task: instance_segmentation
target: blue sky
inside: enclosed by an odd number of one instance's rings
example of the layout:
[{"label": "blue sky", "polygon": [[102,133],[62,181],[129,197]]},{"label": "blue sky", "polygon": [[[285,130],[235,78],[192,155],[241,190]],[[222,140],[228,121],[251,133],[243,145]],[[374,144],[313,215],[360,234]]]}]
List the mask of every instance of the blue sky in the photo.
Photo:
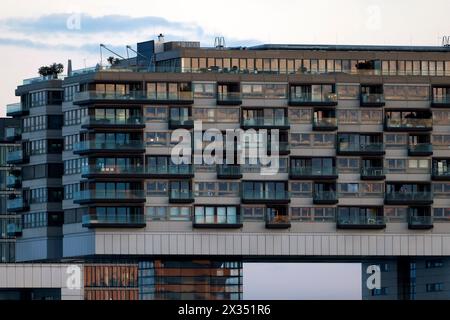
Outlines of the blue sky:
[{"label": "blue sky", "polygon": [[450,9],[450,0],[430,0],[425,2],[416,0],[317,0],[313,1],[291,0],[230,0],[226,1],[176,0],[155,1],[143,0],[129,0],[125,2],[114,0],[2,0],[2,9],[0,13],[0,57],[3,71],[8,77],[3,77],[0,98],[0,105],[18,101],[13,94],[14,89],[22,79],[36,76],[39,66],[55,62],[66,63],[68,58],[72,59],[75,68],[94,65],[100,60],[98,43],[105,43],[125,55],[125,45],[133,45],[137,42],[155,38],[161,32],[165,34],[167,40],[200,40],[204,46],[212,46],[215,36],[224,36],[228,45],[248,45],[264,43],[386,44],[438,45],[443,35],[450,33],[448,26],[448,13]]}]

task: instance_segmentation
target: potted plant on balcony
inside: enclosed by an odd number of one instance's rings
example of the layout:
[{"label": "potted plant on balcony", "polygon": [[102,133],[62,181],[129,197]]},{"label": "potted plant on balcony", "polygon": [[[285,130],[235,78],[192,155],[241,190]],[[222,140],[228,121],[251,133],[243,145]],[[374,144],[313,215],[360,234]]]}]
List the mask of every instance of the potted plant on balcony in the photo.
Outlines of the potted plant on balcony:
[{"label": "potted plant on balcony", "polygon": [[64,67],[61,63],[54,63],[48,66],[43,66],[39,68],[38,72],[42,77],[52,79],[57,79],[59,74],[63,73]]}]

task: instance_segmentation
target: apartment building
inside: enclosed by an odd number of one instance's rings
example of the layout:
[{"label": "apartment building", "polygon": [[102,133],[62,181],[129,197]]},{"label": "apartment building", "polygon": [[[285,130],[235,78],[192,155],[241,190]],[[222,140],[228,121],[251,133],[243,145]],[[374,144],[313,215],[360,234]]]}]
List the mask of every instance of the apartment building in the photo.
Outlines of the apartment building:
[{"label": "apartment building", "polygon": [[[390,259],[398,279],[415,265],[450,255],[450,47],[275,45],[232,48],[204,48],[197,42],[165,42],[161,39],[137,44],[138,57],[109,66],[70,71],[66,77],[29,79],[15,89],[21,103],[8,106],[7,115],[22,120],[20,146],[6,157],[8,164],[21,167],[22,190],[16,198],[8,200],[8,211],[20,214],[20,235],[16,247],[16,260],[22,262],[84,261],[85,299],[170,299],[175,298],[242,299],[242,263],[248,260],[257,261],[359,261],[365,263],[374,259]],[[179,129],[194,130],[194,121],[202,121],[203,130],[214,128],[224,133],[230,129],[278,130],[279,145],[276,151],[279,155],[279,171],[275,175],[261,176],[262,163],[220,164],[172,164],[172,131]],[[401,280],[391,292],[396,298],[413,299],[411,280]],[[388,295],[388,289],[364,297]],[[445,258],[440,266],[445,269]]]}]

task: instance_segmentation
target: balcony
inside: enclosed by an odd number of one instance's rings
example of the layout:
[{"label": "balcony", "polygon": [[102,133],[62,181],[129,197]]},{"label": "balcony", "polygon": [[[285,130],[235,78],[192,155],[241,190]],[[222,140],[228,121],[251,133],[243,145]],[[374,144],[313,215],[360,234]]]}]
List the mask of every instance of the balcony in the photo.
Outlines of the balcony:
[{"label": "balcony", "polygon": [[145,123],[142,117],[131,117],[127,119],[119,119],[115,118],[107,119],[100,119],[93,116],[83,118],[82,128],[87,129],[145,129]]},{"label": "balcony", "polygon": [[241,105],[242,103],[242,96],[240,92],[229,92],[227,93],[217,93],[217,105]]},{"label": "balcony", "polygon": [[169,128],[170,130],[183,129],[193,129],[194,127],[194,121],[193,119],[189,117],[184,117],[186,118],[170,119],[169,120]]},{"label": "balcony", "polygon": [[243,225],[241,216],[234,214],[226,215],[228,214],[222,214],[208,215],[196,213],[194,216],[193,228],[206,229],[235,229],[242,228]]},{"label": "balcony", "polygon": [[386,224],[384,216],[369,216],[363,215],[359,216],[339,215],[338,213],[337,220],[337,229],[362,229],[377,230],[386,229]]},{"label": "balcony", "polygon": [[92,166],[82,167],[82,177],[85,178],[130,178],[128,179],[137,178],[141,178],[139,179],[145,178],[145,170],[143,166],[100,166],[90,165]]},{"label": "balcony", "polygon": [[385,180],[386,176],[385,175],[384,168],[382,167],[369,167],[365,168],[361,168],[361,177],[360,175],[361,180],[365,181],[366,180]]},{"label": "balcony", "polygon": [[241,128],[245,130],[248,129],[252,128],[257,129],[273,129],[288,130],[290,127],[289,121],[287,117],[271,118],[260,117],[256,117],[254,118],[248,119],[244,119],[244,117],[241,121]]},{"label": "balcony", "polygon": [[23,154],[25,153],[21,150],[17,150],[15,151],[11,151],[7,153],[6,158],[6,162],[9,164],[24,164],[28,163],[29,159],[29,157]]},{"label": "balcony", "polygon": [[441,168],[433,167],[432,172],[432,179],[438,181],[450,181],[450,168],[445,168],[447,167]]},{"label": "balcony", "polygon": [[6,187],[8,188],[15,189],[21,188],[22,184],[22,180],[21,177],[10,175],[8,176],[7,177]]},{"label": "balcony", "polygon": [[19,212],[26,211],[29,209],[29,205],[27,200],[26,202],[22,197],[18,197],[16,198],[7,200],[7,211],[10,212]]},{"label": "balcony", "polygon": [[9,117],[16,117],[25,116],[29,114],[29,108],[24,106],[22,103],[16,103],[12,104],[8,104],[7,106],[7,110],[6,115]]},{"label": "balcony", "polygon": [[146,176],[150,178],[159,178],[163,179],[178,178],[193,178],[194,176],[193,165],[181,164],[179,165],[158,166],[150,167],[146,167]]},{"label": "balcony", "polygon": [[267,229],[288,229],[291,227],[291,223],[289,215],[277,214],[267,214],[266,217],[266,223],[265,225]]},{"label": "balcony", "polygon": [[330,205],[337,204],[338,200],[337,195],[335,191],[323,191],[321,192],[314,192],[313,195],[313,204]]},{"label": "balcony", "polygon": [[409,132],[416,132],[431,131],[433,128],[433,119],[423,119],[407,118],[402,119],[385,119],[385,130],[389,131],[402,132],[404,131]]},{"label": "balcony", "polygon": [[223,165],[217,165],[217,178],[220,179],[241,179],[243,175],[242,176],[241,167],[238,165],[225,165],[221,164]]},{"label": "balcony", "polygon": [[320,119],[314,119],[313,122],[313,130],[316,131],[336,131],[338,127],[337,124],[337,119],[335,118],[324,118]]},{"label": "balcony", "polygon": [[290,146],[289,142],[283,141],[279,141],[278,146],[273,148],[272,149],[272,144],[270,143],[267,144],[267,151],[271,154],[273,150],[277,151],[279,155],[286,155],[290,154]]},{"label": "balcony", "polygon": [[409,144],[408,147],[408,156],[428,156],[433,155],[433,147],[431,143],[420,143],[416,144]]},{"label": "balcony", "polygon": [[431,192],[391,192],[385,194],[385,204],[392,205],[429,205],[433,204],[433,196]]},{"label": "balcony", "polygon": [[120,191],[110,190],[85,190],[75,193],[73,202],[77,204],[86,204],[99,202],[100,203],[144,203],[146,200],[145,192],[142,190],[126,190]]},{"label": "balcony", "polygon": [[381,107],[385,106],[385,101],[384,94],[364,93],[363,92],[360,96],[360,106],[363,107]]},{"label": "balcony", "polygon": [[5,139],[8,141],[12,142],[16,141],[21,140],[21,136],[22,132],[21,128],[17,128],[11,127],[5,129]]},{"label": "balcony", "polygon": [[432,98],[431,107],[438,108],[440,107],[445,108],[449,108],[450,106],[450,96],[436,96]]},{"label": "balcony", "polygon": [[175,204],[182,203],[186,203],[186,204],[195,202],[195,199],[193,194],[192,191],[188,190],[171,190],[169,194],[169,203],[173,203]]},{"label": "balcony", "polygon": [[17,223],[11,223],[7,225],[6,233],[8,237],[18,237],[22,236],[22,230],[23,232],[22,226],[20,222],[15,222]]},{"label": "balcony", "polygon": [[289,192],[285,191],[271,192],[264,192],[248,190],[244,190],[241,197],[242,203],[249,204],[286,204],[290,203],[290,196]]},{"label": "balcony", "polygon": [[302,167],[291,167],[290,170],[289,179],[298,180],[336,180],[338,177],[337,169],[334,167],[324,168]]},{"label": "balcony", "polygon": [[292,106],[335,106],[338,104],[337,95],[336,93],[330,93],[320,96],[315,96],[307,93],[303,94],[295,93],[290,94],[289,105]]},{"label": "balcony", "polygon": [[134,104],[168,104],[175,105],[173,104],[192,105],[193,103],[193,92],[158,93],[141,91],[135,91],[127,93],[115,92],[84,91],[75,93],[73,103],[78,105],[82,105],[98,103],[119,103],[123,104],[127,103]]},{"label": "balcony", "polygon": [[86,228],[145,228],[146,224],[145,215],[116,215],[112,216],[104,215],[86,215],[82,217],[82,226]]},{"label": "balcony", "polygon": [[132,153],[145,153],[145,148],[142,141],[134,140],[125,141],[121,142],[117,141],[82,141],[74,145],[74,154],[80,154],[80,155],[92,153],[119,153],[123,154]]},{"label": "balcony", "polygon": [[431,216],[411,216],[411,214],[408,218],[408,228],[412,230],[428,230],[433,228],[433,217]]},{"label": "balcony", "polygon": [[340,155],[349,155],[374,156],[385,155],[385,148],[383,143],[372,143],[354,144],[346,142],[342,142],[337,144],[337,153]]}]

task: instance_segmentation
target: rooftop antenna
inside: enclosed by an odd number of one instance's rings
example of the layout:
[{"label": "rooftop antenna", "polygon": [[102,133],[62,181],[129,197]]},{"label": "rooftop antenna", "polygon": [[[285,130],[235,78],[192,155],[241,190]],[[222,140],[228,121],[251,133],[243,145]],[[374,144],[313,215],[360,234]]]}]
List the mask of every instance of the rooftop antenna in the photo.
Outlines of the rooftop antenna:
[{"label": "rooftop antenna", "polygon": [[442,39],[442,46],[448,48],[450,47],[450,36],[443,36]]},{"label": "rooftop antenna", "polygon": [[224,49],[226,47],[225,38],[222,36],[218,36],[220,37],[215,37],[214,47],[217,49]]},{"label": "rooftop antenna", "polygon": [[101,62],[101,66],[103,62],[102,48],[110,52],[116,56],[122,59],[123,60],[127,60],[124,57],[110,49],[103,44],[100,44],[100,48]]}]

